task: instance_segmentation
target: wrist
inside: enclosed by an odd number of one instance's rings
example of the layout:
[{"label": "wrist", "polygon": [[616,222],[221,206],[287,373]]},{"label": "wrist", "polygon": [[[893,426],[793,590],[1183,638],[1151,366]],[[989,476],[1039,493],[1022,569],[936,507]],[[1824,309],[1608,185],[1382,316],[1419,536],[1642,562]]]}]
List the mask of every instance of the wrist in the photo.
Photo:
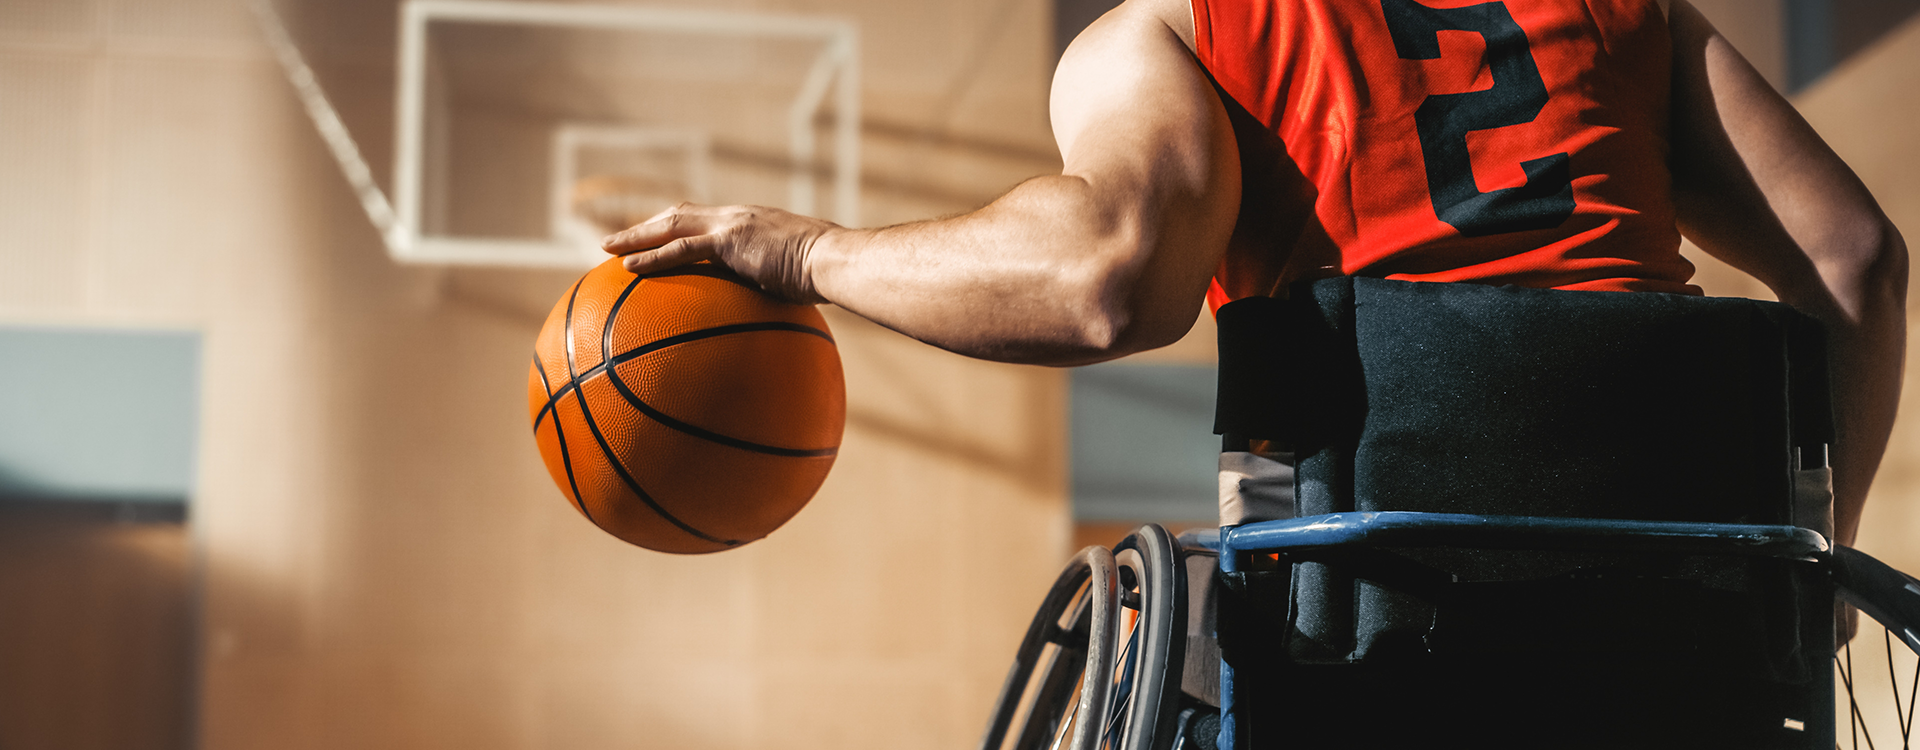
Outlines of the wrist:
[{"label": "wrist", "polygon": [[835,282],[842,280],[849,258],[864,232],[835,225],[831,225],[810,241],[804,254],[801,269],[806,291],[821,302],[839,304],[838,287]]}]

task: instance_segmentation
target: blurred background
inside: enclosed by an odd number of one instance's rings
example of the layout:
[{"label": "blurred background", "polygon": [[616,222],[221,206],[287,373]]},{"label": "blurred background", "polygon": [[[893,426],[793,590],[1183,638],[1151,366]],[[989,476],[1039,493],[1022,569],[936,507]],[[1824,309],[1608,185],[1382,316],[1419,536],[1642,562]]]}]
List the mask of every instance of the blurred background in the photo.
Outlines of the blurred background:
[{"label": "blurred background", "polygon": [[[977,362],[939,352],[830,308],[848,379],[849,423],[837,466],[810,508],[768,539],[726,554],[681,558],[629,547],[583,521],[548,480],[530,436],[523,386],[533,338],[554,301],[583,267],[581,223],[650,212],[681,197],[799,206],[868,226],[966,211],[1059,164],[1047,125],[1047,82],[1065,42],[1113,3],[1102,0],[720,0],[675,6],[766,33],[713,32],[703,21],[621,29],[477,20],[454,1],[419,19],[422,67],[400,68],[401,3],[389,0],[0,0],[0,748],[965,748],[975,743],[1027,618],[1068,552],[1152,519],[1179,528],[1212,524],[1212,328],[1206,317],[1175,347],[1072,372]],[[1856,169],[1909,237],[1920,232],[1920,0],[1694,0]],[[1860,547],[1900,568],[1920,570],[1920,421],[1910,403],[1868,510]],[[1766,297],[1765,289],[1690,249],[1710,294]],[[383,234],[382,211],[414,212],[418,236]],[[395,153],[405,151],[417,174],[396,185]],[[446,253],[434,262],[400,262],[431,247]],[[411,84],[419,118],[396,105]]]}]

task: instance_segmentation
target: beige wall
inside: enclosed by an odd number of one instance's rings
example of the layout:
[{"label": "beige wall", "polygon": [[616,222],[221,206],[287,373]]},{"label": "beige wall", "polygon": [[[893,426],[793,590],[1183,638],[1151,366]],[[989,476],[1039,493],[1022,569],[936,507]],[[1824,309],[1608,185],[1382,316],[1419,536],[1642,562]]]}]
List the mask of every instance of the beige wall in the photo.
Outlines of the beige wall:
[{"label": "beige wall", "polygon": [[[1067,549],[1061,374],[973,362],[922,347],[842,314],[831,315],[848,369],[851,418],[839,465],[814,504],[778,535],[743,550],[699,558],[668,557],[625,546],[581,521],[547,481],[528,436],[521,384],[532,338],[566,274],[398,267],[389,261],[236,0],[45,0],[0,3],[0,322],[187,327],[205,334],[202,466],[195,515],[207,576],[201,742],[207,748],[963,747],[973,743],[1028,612]],[[879,224],[969,208],[1019,179],[1052,168],[1043,104],[1052,44],[1043,0],[797,0],[723,5],[841,13],[864,24],[870,171],[866,220]],[[1809,113],[1909,228],[1920,218],[1919,154],[1902,125],[1912,121],[1920,30],[1914,27],[1802,99]],[[1912,569],[1918,435],[1903,426],[1861,544]],[[383,116],[381,75],[367,74],[371,93],[339,92],[350,118]],[[370,34],[390,34],[391,4],[368,2]],[[1204,328],[1176,355],[1211,357]],[[385,164],[383,134],[361,132],[375,164]]]},{"label": "beige wall", "polygon": [[1776,87],[1785,90],[1788,68],[1785,27],[1785,0],[1690,0],[1764,77]]},{"label": "beige wall", "polygon": [[[205,656],[200,738],[207,748],[961,747],[974,742],[1028,613],[1065,553],[1062,380],[1057,372],[977,363],[932,350],[843,315],[831,315],[848,368],[851,418],[840,463],[812,507],[771,539],[725,555],[680,559],[628,547],[581,521],[548,482],[529,437],[522,383],[534,333],[569,274],[399,267],[389,261],[237,0],[48,0],[0,6],[0,322],[187,327],[205,333],[203,441],[194,519],[206,559]],[[930,189],[869,195],[868,220],[883,223],[972,207],[1018,179],[1048,170],[1043,86],[1050,55],[1043,2],[884,2],[789,4],[786,9],[853,15],[866,25],[867,108],[894,136],[875,139],[869,157],[879,181]],[[350,119],[383,116],[379,74],[365,92],[339,92]],[[372,33],[389,33],[392,4],[370,3]],[[375,164],[385,164],[384,131],[360,132]]]}]

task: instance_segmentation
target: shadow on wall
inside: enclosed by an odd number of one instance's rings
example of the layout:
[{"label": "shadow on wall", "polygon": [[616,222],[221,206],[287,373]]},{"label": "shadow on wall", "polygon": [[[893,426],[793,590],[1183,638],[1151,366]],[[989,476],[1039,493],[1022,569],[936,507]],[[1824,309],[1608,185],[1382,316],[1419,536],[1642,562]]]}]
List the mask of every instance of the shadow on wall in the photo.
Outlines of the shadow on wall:
[{"label": "shadow on wall", "polygon": [[1785,5],[1789,76],[1789,92],[1796,92],[1814,83],[1853,56],[1863,51],[1920,12],[1920,0],[1787,0]]},{"label": "shadow on wall", "polygon": [[193,688],[194,622],[190,548],[182,503],[34,501],[0,497],[0,748],[60,747],[82,750],[135,747],[190,748],[196,694]]},{"label": "shadow on wall", "polygon": [[1216,477],[1219,441],[1212,433],[1217,375],[1211,365],[1113,363],[1074,369],[1072,373],[1071,436],[1073,513],[1076,523],[1183,522],[1214,518],[1217,514]]},{"label": "shadow on wall", "polygon": [[103,509],[115,517],[127,520],[159,520],[184,521],[187,499],[183,494],[167,492],[125,492],[105,494],[77,490],[71,487],[45,482],[9,466],[6,461],[0,459],[0,506],[17,507],[34,506],[58,503],[72,505],[79,513],[81,508]]}]

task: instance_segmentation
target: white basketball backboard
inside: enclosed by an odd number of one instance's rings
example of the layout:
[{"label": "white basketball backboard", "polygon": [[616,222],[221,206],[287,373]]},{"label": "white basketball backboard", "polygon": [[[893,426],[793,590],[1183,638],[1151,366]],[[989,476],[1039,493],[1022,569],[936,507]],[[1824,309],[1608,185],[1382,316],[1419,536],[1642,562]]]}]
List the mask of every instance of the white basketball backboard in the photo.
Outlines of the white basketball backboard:
[{"label": "white basketball backboard", "polygon": [[821,212],[820,183],[829,184],[830,219],[853,226],[859,222],[859,97],[857,32],[850,22],[811,16],[640,6],[492,0],[408,0],[399,6],[390,191],[382,190],[358,140],[344,123],[269,0],[252,0],[269,42],[392,257],[400,262],[563,267],[587,266],[600,256],[583,250],[592,231],[569,219],[570,197],[586,160],[622,151],[651,166],[650,185],[678,185],[684,200],[773,204],[808,215]]},{"label": "white basketball backboard", "polygon": [[[711,136],[703,130],[646,126],[611,126],[569,122],[554,130],[549,192],[550,230],[554,239],[577,246],[592,260],[605,259],[597,241],[613,228],[628,226],[684,200],[707,203],[712,200]],[[612,226],[593,221],[591,217],[617,216],[623,218]]]}]

